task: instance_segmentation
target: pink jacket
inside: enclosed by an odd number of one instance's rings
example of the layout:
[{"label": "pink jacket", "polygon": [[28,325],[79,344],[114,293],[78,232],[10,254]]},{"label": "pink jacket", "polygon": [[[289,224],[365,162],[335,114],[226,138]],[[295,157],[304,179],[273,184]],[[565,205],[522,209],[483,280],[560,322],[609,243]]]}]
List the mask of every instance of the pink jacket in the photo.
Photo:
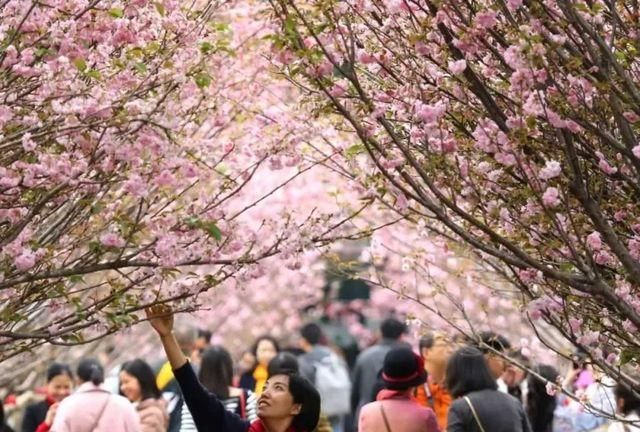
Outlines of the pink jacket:
[{"label": "pink jacket", "polygon": [[84,383],[78,387],[75,393],[63,400],[60,404],[50,431],[56,432],[141,432],[139,417],[133,405],[124,397],[112,394],[98,386],[88,383]]},{"label": "pink jacket", "polygon": [[[435,414],[431,408],[424,407],[420,405],[412,398],[402,393],[389,390],[383,390],[378,394],[377,401],[364,405],[360,411],[358,426],[358,432],[440,432]],[[389,431],[386,426],[379,406],[383,406],[387,418],[389,423]]]},{"label": "pink jacket", "polygon": [[168,424],[168,417],[165,400],[161,398],[159,399],[150,398],[142,401],[136,405],[136,409],[139,415],[142,432],[166,432]]}]

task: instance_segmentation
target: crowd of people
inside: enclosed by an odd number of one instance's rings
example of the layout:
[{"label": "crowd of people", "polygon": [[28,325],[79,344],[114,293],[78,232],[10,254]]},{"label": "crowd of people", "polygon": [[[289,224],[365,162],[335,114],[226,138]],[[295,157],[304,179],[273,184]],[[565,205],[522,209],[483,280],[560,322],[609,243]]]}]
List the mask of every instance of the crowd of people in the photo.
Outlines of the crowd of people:
[{"label": "crowd of people", "polygon": [[164,349],[166,360],[154,367],[143,359],[133,359],[118,366],[114,389],[106,383],[104,366],[94,358],[81,360],[74,370],[66,364],[54,363],[49,366],[42,399],[22,407],[16,407],[9,396],[0,407],[0,431],[50,432],[181,432],[186,431],[251,432],[527,432],[640,431],[640,400],[633,391],[613,382],[588,363],[587,357],[577,352],[566,374],[560,374],[556,365],[531,364],[527,357],[512,349],[508,339],[491,331],[480,334],[478,340],[468,341],[438,331],[424,334],[415,348],[404,341],[405,323],[391,317],[381,322],[379,342],[362,351],[351,365],[346,362],[338,349],[330,344],[317,323],[308,323],[301,328],[299,347],[281,349],[277,340],[269,336],[259,337],[236,363],[225,347],[209,344],[211,333],[204,331],[197,332],[189,325],[174,325],[171,309],[160,306],[146,311]]}]

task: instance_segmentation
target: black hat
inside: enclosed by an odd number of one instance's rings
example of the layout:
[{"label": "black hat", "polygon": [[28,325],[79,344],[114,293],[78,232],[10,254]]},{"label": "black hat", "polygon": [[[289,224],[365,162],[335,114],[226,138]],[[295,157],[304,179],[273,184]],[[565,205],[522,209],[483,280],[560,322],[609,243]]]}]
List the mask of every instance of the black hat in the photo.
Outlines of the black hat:
[{"label": "black hat", "polygon": [[381,377],[387,389],[396,390],[404,390],[425,383],[427,377],[422,357],[416,354],[409,347],[398,347],[390,350],[385,357]]}]

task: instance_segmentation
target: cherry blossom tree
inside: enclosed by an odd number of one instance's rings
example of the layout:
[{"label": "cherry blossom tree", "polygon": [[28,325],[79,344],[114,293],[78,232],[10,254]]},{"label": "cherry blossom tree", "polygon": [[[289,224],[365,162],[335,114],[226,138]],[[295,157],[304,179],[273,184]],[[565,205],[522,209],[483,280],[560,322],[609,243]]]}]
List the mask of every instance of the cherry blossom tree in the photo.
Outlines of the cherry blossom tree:
[{"label": "cherry blossom tree", "polygon": [[[287,206],[280,195],[314,170],[322,160],[303,157],[308,148],[322,137],[309,134],[307,114],[286,111],[288,85],[271,80],[268,61],[258,54],[264,44],[265,21],[256,20],[253,2],[72,0],[43,2],[0,1],[0,256],[0,359],[26,363],[21,355],[48,343],[63,346],[89,342],[139,321],[139,309],[158,302],[173,301],[178,310],[193,310],[200,305],[197,296],[230,280],[248,280],[263,275],[259,262],[270,257],[282,257],[278,265],[295,268],[298,254],[336,239],[359,235],[348,222],[356,214],[328,205]],[[314,196],[316,202],[332,202],[323,196]]]},{"label": "cherry blossom tree", "polygon": [[334,118],[335,125],[355,131],[360,141],[343,150],[340,157],[368,193],[415,225],[448,240],[450,245],[466,245],[488,266],[515,286],[526,303],[528,319],[550,324],[575,345],[585,350],[606,373],[631,386],[639,385],[624,367],[638,368],[640,313],[640,238],[637,201],[640,163],[640,104],[638,48],[638,6],[637,2],[549,0],[545,1],[497,0],[466,1],[360,0],[305,2],[301,0],[271,0],[271,5],[282,30],[273,37],[274,61],[279,62],[285,75],[307,94],[307,104],[315,113]]}]

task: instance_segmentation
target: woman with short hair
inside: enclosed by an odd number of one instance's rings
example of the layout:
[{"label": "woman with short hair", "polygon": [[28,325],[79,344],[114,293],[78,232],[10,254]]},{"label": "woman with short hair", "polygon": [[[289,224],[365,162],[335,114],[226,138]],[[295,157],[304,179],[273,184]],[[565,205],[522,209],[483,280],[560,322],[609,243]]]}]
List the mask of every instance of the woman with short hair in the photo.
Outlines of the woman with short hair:
[{"label": "woman with short hair", "polygon": [[445,383],[454,400],[449,410],[447,432],[531,432],[531,428],[521,403],[512,396],[497,390],[497,384],[488,367],[483,353],[475,347],[468,346],[458,349],[448,361]]}]

